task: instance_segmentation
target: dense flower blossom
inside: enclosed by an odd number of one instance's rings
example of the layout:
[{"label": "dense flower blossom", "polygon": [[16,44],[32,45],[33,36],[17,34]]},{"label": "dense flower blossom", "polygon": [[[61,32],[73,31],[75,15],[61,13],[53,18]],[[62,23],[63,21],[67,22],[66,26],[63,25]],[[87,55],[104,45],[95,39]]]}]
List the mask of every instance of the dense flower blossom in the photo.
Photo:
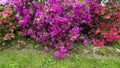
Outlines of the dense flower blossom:
[{"label": "dense flower blossom", "polygon": [[119,14],[120,10],[119,11],[119,6],[113,5],[108,5],[108,7],[102,7],[98,9],[95,10],[93,14],[94,14],[94,18],[92,19],[97,18],[97,19],[98,20],[94,21],[94,25],[92,25],[98,27],[95,29],[97,29],[94,33],[93,37],[95,37],[93,38],[97,40],[93,40],[93,44],[97,46],[103,46],[103,43],[105,45],[106,44],[115,42],[113,41],[118,41],[119,39],[119,33],[120,35],[119,28],[119,24],[118,24],[120,21],[116,20],[119,18]]},{"label": "dense flower blossom", "polygon": [[[116,13],[120,11],[117,6],[111,6],[103,8],[98,2],[97,0],[87,0],[83,2],[78,0],[51,0],[41,3],[36,2],[38,1],[32,0],[12,0],[8,2],[14,7],[14,8],[16,12],[15,18],[17,19],[19,29],[21,30],[22,34],[29,36],[37,42],[42,43],[46,45],[51,46],[56,50],[54,53],[54,55],[60,58],[64,57],[67,53],[72,47],[72,46],[75,41],[80,42],[84,42],[82,43],[86,46],[91,43],[92,43],[96,46],[103,46],[107,43],[109,42],[110,43],[117,39],[117,40],[120,39],[119,35],[120,31],[119,26],[115,25],[120,21],[120,13]],[[6,13],[8,17],[11,12],[8,12],[9,10],[6,5],[5,10],[5,14],[2,12],[0,12],[0,16],[7,16],[5,15]],[[44,50],[48,51],[48,49],[49,48],[45,47]],[[7,40],[6,36],[3,40]],[[12,26],[11,22],[10,24],[9,22],[8,24]],[[111,11],[111,9],[113,10],[115,11]]]},{"label": "dense flower blossom", "polygon": [[[35,2],[31,2],[27,0],[24,0],[22,3],[22,0],[13,0],[11,4],[14,6],[17,12],[16,17],[18,20],[18,24],[20,28],[21,26],[22,33],[26,34],[27,35],[36,40],[36,42],[39,42],[48,45],[52,46],[57,50],[59,50],[54,54],[58,57],[63,57],[66,53],[67,55],[67,51],[72,48],[72,44],[76,41],[78,41],[78,39],[82,38],[82,40],[85,46],[87,46],[90,42],[91,41],[88,37],[87,35],[90,35],[92,32],[93,34],[94,29],[90,27],[88,28],[89,24],[90,26],[92,21],[91,18],[91,11],[93,11],[101,5],[97,4],[97,1],[95,0],[92,3],[92,0],[91,0],[84,2],[83,3],[77,0],[71,0],[73,1],[67,0],[59,1],[55,0],[51,0],[47,2],[40,4],[39,4]],[[88,4],[90,5],[85,5]],[[79,2],[81,3],[78,3]]]},{"label": "dense flower blossom", "polygon": [[[14,24],[15,24],[14,21],[15,20],[13,16],[13,12],[11,6],[10,5],[2,4],[1,6],[0,4],[1,9],[0,7],[0,43],[6,43],[6,41],[8,41],[12,40],[15,36],[14,32],[16,27]],[[0,2],[2,2],[1,0]]]}]

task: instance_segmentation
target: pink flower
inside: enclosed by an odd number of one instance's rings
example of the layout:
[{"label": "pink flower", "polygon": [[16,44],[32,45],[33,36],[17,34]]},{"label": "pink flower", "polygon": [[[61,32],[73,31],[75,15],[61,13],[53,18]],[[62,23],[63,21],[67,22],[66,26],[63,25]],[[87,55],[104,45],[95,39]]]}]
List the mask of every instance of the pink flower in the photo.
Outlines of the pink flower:
[{"label": "pink flower", "polygon": [[5,37],[9,37],[9,34],[6,34]]},{"label": "pink flower", "polygon": [[22,41],[20,40],[16,41],[19,43]]},{"label": "pink flower", "polygon": [[116,39],[120,40],[120,35],[118,35],[117,34]]},{"label": "pink flower", "polygon": [[95,34],[98,34],[102,31],[100,30],[102,29],[98,28]]},{"label": "pink flower", "polygon": [[3,14],[3,12],[0,12],[0,16],[4,15]]},{"label": "pink flower", "polygon": [[102,15],[106,13],[104,12],[109,9],[106,8],[101,8],[100,13],[98,13]]},{"label": "pink flower", "polygon": [[105,43],[105,41],[103,39],[102,41],[98,40],[93,40],[93,44],[96,46],[98,46],[103,47]]},{"label": "pink flower", "polygon": [[14,34],[10,34],[11,38],[14,38]]},{"label": "pink flower", "polygon": [[90,43],[89,40],[84,40],[84,46],[86,46]]},{"label": "pink flower", "polygon": [[107,36],[106,39],[107,42],[113,42],[115,38],[111,36]]},{"label": "pink flower", "polygon": [[6,41],[9,39],[6,37],[3,38],[5,42]]},{"label": "pink flower", "polygon": [[105,19],[110,19],[110,16],[109,15],[105,15],[104,18]]},{"label": "pink flower", "polygon": [[20,31],[19,30],[18,34],[22,35],[24,34]]},{"label": "pink flower", "polygon": [[14,24],[11,22],[8,24],[11,26]]},{"label": "pink flower", "polygon": [[18,44],[19,43],[23,45],[26,45],[26,42],[22,40],[18,40]]},{"label": "pink flower", "polygon": [[49,50],[48,47],[44,47],[44,50],[47,51]]}]

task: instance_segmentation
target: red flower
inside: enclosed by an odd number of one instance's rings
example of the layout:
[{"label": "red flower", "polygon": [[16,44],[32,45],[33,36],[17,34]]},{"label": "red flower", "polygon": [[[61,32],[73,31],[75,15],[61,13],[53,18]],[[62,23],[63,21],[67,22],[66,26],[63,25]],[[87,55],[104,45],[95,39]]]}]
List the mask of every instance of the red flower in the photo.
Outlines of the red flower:
[{"label": "red flower", "polygon": [[101,8],[100,11],[100,15],[104,15],[106,10],[109,10],[106,8]]},{"label": "red flower", "polygon": [[113,42],[115,38],[111,36],[107,36],[106,39],[107,42]]},{"label": "red flower", "polygon": [[102,41],[98,40],[93,40],[93,44],[96,46],[98,46],[103,47],[105,43],[104,38]]}]

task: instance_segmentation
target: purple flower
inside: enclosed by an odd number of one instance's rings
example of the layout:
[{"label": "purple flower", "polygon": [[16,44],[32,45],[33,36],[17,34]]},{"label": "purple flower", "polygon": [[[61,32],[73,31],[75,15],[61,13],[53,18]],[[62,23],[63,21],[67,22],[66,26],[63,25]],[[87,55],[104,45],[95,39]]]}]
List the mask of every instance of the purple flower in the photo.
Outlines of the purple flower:
[{"label": "purple flower", "polygon": [[58,52],[54,52],[54,55],[59,58],[63,58],[64,57],[62,53]]},{"label": "purple flower", "polygon": [[66,54],[67,50],[62,48],[61,50],[60,48],[60,52],[63,54]]},{"label": "purple flower", "polygon": [[[63,57],[68,53],[66,52],[72,48],[72,44],[77,40],[79,40],[79,42],[83,41],[83,42],[86,47],[89,43],[89,38],[87,35],[92,33],[94,30],[89,31],[89,25],[91,25],[92,24],[91,11],[94,11],[94,9],[98,8],[98,4],[94,0],[92,3],[92,0],[86,0],[86,2],[80,3],[77,2],[80,0],[59,0],[61,1],[56,0],[52,0],[48,1],[45,3],[37,3],[37,1],[27,0],[12,0],[13,3],[12,4],[16,11],[16,19],[18,20],[18,24],[20,28],[24,34],[29,36],[35,40],[37,42],[45,44],[49,46],[53,46],[57,52],[54,53],[55,56],[61,58]],[[46,46],[44,49],[44,50],[48,51],[49,50]],[[92,28],[91,26],[90,29]]]},{"label": "purple flower", "polygon": [[45,52],[46,51],[49,51],[48,47],[44,47]]},{"label": "purple flower", "polygon": [[86,46],[90,43],[89,42],[88,40],[84,40],[83,44],[84,42],[84,46]]}]

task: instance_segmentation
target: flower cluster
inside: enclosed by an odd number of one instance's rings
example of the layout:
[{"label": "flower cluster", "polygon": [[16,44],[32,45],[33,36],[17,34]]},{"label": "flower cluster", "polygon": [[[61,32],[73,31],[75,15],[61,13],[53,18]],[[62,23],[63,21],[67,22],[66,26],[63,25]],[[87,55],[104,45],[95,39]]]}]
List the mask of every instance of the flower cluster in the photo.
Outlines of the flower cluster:
[{"label": "flower cluster", "polygon": [[3,37],[4,41],[6,41],[10,39],[14,38],[14,34],[6,34],[4,38]]},{"label": "flower cluster", "polygon": [[23,40],[18,40],[18,43],[22,45],[26,45],[26,42]]},{"label": "flower cluster", "polygon": [[3,5],[5,6],[1,5],[0,8],[0,40],[1,42],[13,39],[14,37],[14,33],[15,27],[16,29],[15,23],[13,23],[14,21],[13,12],[11,6],[7,5]]},{"label": "flower cluster", "polygon": [[67,51],[71,49],[72,47],[73,42],[80,38],[84,36],[85,38],[83,40],[86,45],[87,45],[87,41],[89,40],[86,35],[87,34],[89,33],[85,32],[86,30],[91,31],[85,28],[91,23],[91,19],[90,8],[87,4],[87,2],[83,2],[74,0],[73,1],[67,0],[69,1],[63,0],[59,1],[55,0],[51,0],[44,3],[38,3],[34,1],[30,2],[29,0],[23,0],[25,1],[19,0],[20,1],[13,0],[13,4],[12,4],[15,8],[17,12],[16,17],[18,21],[18,25],[21,29],[21,30],[25,35],[29,36],[38,42],[51,46],[53,46],[57,51],[55,53],[56,56],[64,57],[67,53]]},{"label": "flower cluster", "polygon": [[94,22],[94,25],[92,25],[96,27],[96,31],[95,31],[93,35],[92,33],[93,40],[93,44],[97,46],[104,46],[105,44],[114,43],[112,42],[120,40],[120,25],[119,27],[120,19],[119,21],[120,15],[119,16],[120,10],[120,6],[114,5],[109,5],[106,7],[102,7],[98,9],[97,8],[94,12],[94,19],[95,19],[97,20],[92,22]]}]

